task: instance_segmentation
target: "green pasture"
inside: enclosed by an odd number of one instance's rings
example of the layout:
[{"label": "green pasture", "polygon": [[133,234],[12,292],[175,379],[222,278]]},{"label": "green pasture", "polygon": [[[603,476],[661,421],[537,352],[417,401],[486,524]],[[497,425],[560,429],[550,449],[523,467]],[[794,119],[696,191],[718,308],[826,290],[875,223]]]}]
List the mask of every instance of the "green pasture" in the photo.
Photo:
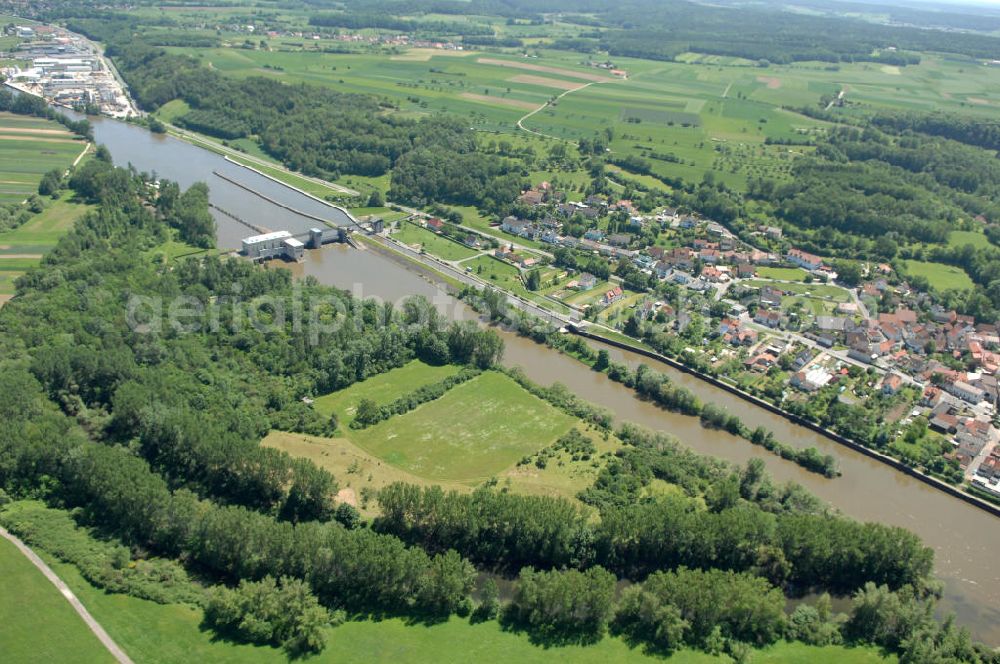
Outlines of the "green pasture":
[{"label": "green pasture", "polygon": [[12,543],[0,537],[0,577],[3,581],[3,590],[0,594],[0,657],[7,662],[55,662],[78,663],[114,662],[113,658],[93,634],[59,591]]},{"label": "green pasture", "polygon": [[478,483],[512,466],[520,459],[544,447],[569,430],[575,420],[546,402],[532,395],[504,374],[490,371],[456,387],[438,399],[427,403],[408,413],[394,417],[362,430],[345,430],[345,435],[357,445],[392,465],[430,480],[448,480]]},{"label": "green pasture", "polygon": [[399,229],[393,233],[393,237],[397,240],[411,246],[418,245],[428,253],[446,260],[453,261],[466,259],[476,255],[477,251],[410,222],[403,222]]},{"label": "green pasture", "polygon": [[904,263],[907,274],[914,276],[921,276],[926,278],[932,288],[939,291],[952,290],[967,290],[972,289],[974,284],[969,276],[960,268],[939,263],[911,260],[906,260]]}]

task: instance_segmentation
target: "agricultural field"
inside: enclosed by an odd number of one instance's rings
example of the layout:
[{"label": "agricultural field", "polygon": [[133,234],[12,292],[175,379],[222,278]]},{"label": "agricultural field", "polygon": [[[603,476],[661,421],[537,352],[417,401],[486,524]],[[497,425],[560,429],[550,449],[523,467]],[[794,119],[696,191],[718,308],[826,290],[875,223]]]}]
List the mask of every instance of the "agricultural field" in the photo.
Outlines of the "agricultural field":
[{"label": "agricultural field", "polygon": [[0,303],[14,292],[14,280],[22,274],[38,265],[43,255],[55,246],[58,241],[72,226],[75,221],[87,211],[88,206],[67,200],[47,201],[48,207],[17,229],[0,233]]},{"label": "agricultural field", "polygon": [[926,278],[932,288],[939,291],[954,290],[967,290],[973,288],[973,283],[969,276],[961,268],[939,263],[911,260],[904,261],[906,272],[913,276],[920,276]]},{"label": "agricultural field", "polygon": [[[243,49],[243,39],[233,39],[229,45],[212,48],[174,47],[170,50],[194,55],[218,70],[233,76],[265,76],[291,83],[308,83],[386,98],[396,105],[396,113],[410,117],[446,112],[467,116],[485,141],[521,137],[538,141],[536,152],[554,139],[572,142],[612,129],[611,155],[643,157],[651,164],[651,174],[622,174],[641,179],[646,186],[666,187],[662,180],[699,181],[708,171],[723,183],[742,190],[752,178],[786,179],[794,159],[814,149],[805,144],[811,135],[825,132],[829,124],[798,113],[793,109],[818,105],[821,98],[844,91],[848,102],[889,109],[935,109],[988,117],[1000,108],[1000,79],[978,62],[954,56],[924,55],[920,65],[889,67],[872,63],[836,64],[808,62],[762,67],[744,59],[687,53],[670,62],[614,57],[614,65],[628,72],[625,79],[587,65],[583,54],[544,48],[543,37],[528,58],[514,48],[484,52],[353,45],[346,53],[322,52],[327,47],[345,48],[342,43],[278,38],[266,40],[267,48]],[[499,34],[519,34],[530,26],[506,26],[491,17],[463,17],[477,23],[490,23]],[[532,172],[532,180],[566,176],[574,187],[586,185],[586,173],[560,174]],[[184,109],[173,101],[160,114],[175,119]],[[561,31],[558,25],[543,27],[550,37]],[[239,144],[250,153],[256,146]],[[802,144],[781,146],[773,141]]]},{"label": "agricultural field", "polygon": [[0,204],[21,202],[37,191],[38,184],[45,173],[55,168],[64,169],[69,167],[84,149],[85,143],[57,123],[42,119],[0,112]]},{"label": "agricultural field", "polygon": [[419,247],[427,252],[445,260],[452,261],[464,260],[476,255],[477,251],[412,223],[405,222],[392,234],[393,238],[407,245]]},{"label": "agricultural field", "polygon": [[6,662],[55,661],[73,663],[115,662],[112,657],[92,633],[55,586],[8,540],[0,538],[0,573],[4,586],[0,598],[0,649]]}]

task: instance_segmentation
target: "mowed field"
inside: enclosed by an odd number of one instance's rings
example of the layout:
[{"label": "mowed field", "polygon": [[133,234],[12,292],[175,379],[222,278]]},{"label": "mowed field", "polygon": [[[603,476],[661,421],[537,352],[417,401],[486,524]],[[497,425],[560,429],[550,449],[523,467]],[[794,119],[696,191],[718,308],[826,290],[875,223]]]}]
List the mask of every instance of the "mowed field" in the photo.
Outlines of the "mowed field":
[{"label": "mowed field", "polygon": [[8,540],[0,538],[0,577],[3,587],[0,597],[0,659],[7,663],[58,662],[89,664],[115,661],[61,594],[25,556]]},{"label": "mowed field", "polygon": [[43,119],[0,112],[0,203],[20,202],[35,192],[44,173],[55,168],[65,169],[69,167],[84,148],[84,142],[58,124]]}]

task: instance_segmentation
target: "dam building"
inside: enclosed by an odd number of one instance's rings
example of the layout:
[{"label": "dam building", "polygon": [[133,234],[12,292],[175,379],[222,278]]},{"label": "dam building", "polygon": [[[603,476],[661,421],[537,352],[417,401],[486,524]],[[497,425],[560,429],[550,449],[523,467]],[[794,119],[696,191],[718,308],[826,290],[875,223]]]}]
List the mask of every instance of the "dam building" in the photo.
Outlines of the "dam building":
[{"label": "dam building", "polygon": [[304,250],[304,243],[294,237],[287,231],[278,231],[269,233],[247,237],[242,240],[242,253],[256,262],[273,258],[282,258],[293,261],[298,261],[302,259]]}]

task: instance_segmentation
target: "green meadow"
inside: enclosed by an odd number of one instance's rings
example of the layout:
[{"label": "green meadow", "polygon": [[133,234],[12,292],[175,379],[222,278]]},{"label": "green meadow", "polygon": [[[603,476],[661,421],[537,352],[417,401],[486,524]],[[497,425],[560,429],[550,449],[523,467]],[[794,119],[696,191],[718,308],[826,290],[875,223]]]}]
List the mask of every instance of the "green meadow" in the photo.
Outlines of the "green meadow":
[{"label": "green meadow", "polygon": [[573,419],[541,399],[530,394],[503,373],[488,372],[453,388],[440,398],[420,406],[406,414],[396,416],[362,430],[344,430],[344,435],[362,448],[392,465],[425,478],[469,482],[480,482],[510,467],[525,455],[529,455],[548,445],[571,428]]},{"label": "green meadow", "polygon": [[954,290],[967,290],[973,288],[973,283],[970,277],[961,268],[939,263],[911,260],[907,260],[903,262],[908,275],[925,277],[932,288],[939,291]]},{"label": "green meadow", "polygon": [[80,663],[115,662],[112,657],[92,633],[55,586],[8,540],[0,538],[0,578],[4,583],[0,598],[0,657],[7,662],[53,662]]}]

